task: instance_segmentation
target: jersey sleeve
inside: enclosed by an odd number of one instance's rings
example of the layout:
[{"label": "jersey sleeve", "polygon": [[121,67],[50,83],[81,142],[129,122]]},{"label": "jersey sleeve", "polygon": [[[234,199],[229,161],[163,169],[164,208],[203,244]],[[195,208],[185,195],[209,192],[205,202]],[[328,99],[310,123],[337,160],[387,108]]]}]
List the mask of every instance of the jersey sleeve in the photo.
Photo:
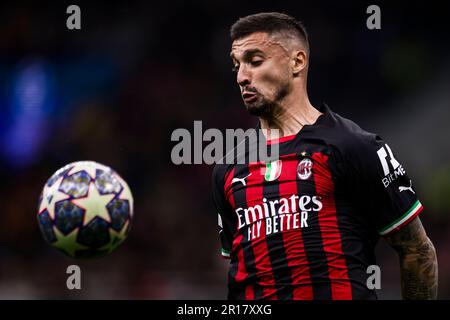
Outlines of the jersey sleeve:
[{"label": "jersey sleeve", "polygon": [[402,228],[415,218],[423,208],[415,189],[412,181],[407,174],[405,169],[400,162],[389,145],[380,137],[374,134],[369,134],[356,144],[358,147],[353,149],[352,156],[350,161],[353,162],[352,170],[353,178],[358,195],[363,201],[365,208],[370,211],[371,220],[375,225],[376,230],[380,236],[388,236]]},{"label": "jersey sleeve", "polygon": [[230,258],[231,251],[235,226],[233,211],[225,195],[225,188],[226,178],[231,174],[224,165],[216,165],[213,171],[212,178],[212,194],[214,203],[218,216],[218,229],[221,245],[221,255],[226,258]]}]

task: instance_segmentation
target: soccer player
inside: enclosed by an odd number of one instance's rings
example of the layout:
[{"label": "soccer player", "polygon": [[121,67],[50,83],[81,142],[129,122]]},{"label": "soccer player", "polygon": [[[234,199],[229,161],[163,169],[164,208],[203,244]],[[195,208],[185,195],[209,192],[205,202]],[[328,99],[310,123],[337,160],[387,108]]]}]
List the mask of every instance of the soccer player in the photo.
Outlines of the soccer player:
[{"label": "soccer player", "polygon": [[266,129],[267,135],[275,128],[281,134],[275,139],[266,135],[264,143],[271,147],[278,145],[279,159],[268,162],[259,161],[242,164],[217,164],[212,172],[213,198],[219,214],[219,227],[223,256],[230,259],[228,299],[377,299],[375,291],[367,286],[368,266],[376,264],[374,249],[381,236],[398,252],[400,261],[402,295],[404,299],[434,299],[437,295],[437,263],[435,250],[418,217],[422,207],[412,183],[390,146],[379,136],[365,131],[353,122],[331,111],[327,105],[312,106],[307,95],[307,79],[309,56],[308,36],[302,24],[291,16],[278,13],[259,13],[239,19],[231,28],[231,56],[244,103],[249,113],[259,117],[259,128]]}]

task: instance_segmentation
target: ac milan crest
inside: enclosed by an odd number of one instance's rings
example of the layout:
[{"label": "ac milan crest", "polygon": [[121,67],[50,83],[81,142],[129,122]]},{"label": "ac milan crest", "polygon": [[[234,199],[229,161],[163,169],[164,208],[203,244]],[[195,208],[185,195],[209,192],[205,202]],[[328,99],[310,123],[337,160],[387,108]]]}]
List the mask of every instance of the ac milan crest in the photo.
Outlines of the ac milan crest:
[{"label": "ac milan crest", "polygon": [[306,180],[310,177],[312,173],[312,169],[313,163],[311,159],[309,158],[303,158],[299,163],[297,167],[297,174],[300,180]]}]

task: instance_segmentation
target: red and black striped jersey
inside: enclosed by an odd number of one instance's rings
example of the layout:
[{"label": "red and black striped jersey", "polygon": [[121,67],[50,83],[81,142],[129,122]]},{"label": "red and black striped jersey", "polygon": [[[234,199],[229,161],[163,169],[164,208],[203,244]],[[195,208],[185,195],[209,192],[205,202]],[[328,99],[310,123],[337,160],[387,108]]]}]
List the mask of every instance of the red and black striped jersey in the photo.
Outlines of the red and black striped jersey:
[{"label": "red and black striped jersey", "polygon": [[376,264],[374,249],[379,237],[390,235],[411,221],[422,209],[411,181],[390,147],[379,136],[363,130],[353,122],[331,111],[325,104],[318,109],[323,113],[314,124],[304,126],[297,134],[274,141],[264,141],[269,145],[279,144],[279,156],[278,160],[267,162],[258,161],[239,164],[217,164],[213,171],[212,182],[213,198],[219,214],[219,230],[223,256],[230,258],[230,266],[228,278],[228,299],[376,299],[376,292],[367,287],[368,266]]}]

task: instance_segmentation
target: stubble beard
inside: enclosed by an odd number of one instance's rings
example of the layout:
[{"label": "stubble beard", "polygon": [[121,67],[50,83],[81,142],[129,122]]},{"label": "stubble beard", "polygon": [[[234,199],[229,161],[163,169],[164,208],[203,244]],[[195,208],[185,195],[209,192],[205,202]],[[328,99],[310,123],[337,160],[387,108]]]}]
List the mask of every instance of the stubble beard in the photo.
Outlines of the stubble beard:
[{"label": "stubble beard", "polygon": [[245,103],[245,105],[249,114],[265,119],[269,119],[274,117],[277,108],[284,97],[288,94],[289,90],[289,84],[284,84],[279,87],[275,95],[275,99],[271,100],[268,99],[257,91],[255,89],[254,91],[257,97],[257,101],[250,103]]}]

